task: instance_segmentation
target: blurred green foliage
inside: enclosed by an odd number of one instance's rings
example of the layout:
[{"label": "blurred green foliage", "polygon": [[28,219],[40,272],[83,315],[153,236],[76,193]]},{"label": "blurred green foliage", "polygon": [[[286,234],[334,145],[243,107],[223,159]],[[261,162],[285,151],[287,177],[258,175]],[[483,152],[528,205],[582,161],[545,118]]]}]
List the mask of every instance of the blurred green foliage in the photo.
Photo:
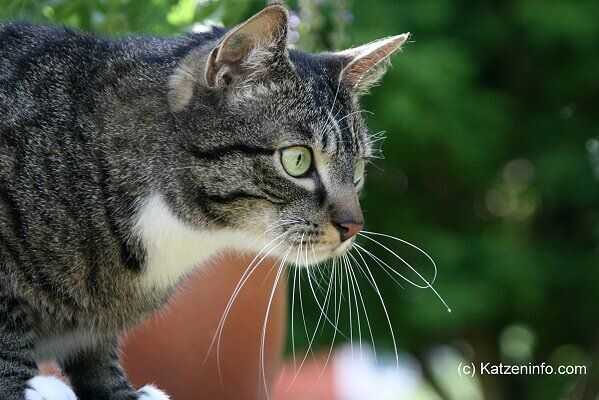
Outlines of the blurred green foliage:
[{"label": "blurred green foliage", "polygon": [[[443,0],[399,1],[394,0],[360,1],[297,0],[289,3],[301,20],[299,46],[315,51],[363,43],[384,36],[410,31],[414,34],[381,85],[364,99],[364,108],[375,113],[368,116],[372,131],[386,130],[385,158],[371,166],[364,203],[369,230],[393,234],[425,247],[440,264],[436,287],[454,309],[449,315],[430,290],[400,288],[376,265],[370,265],[385,300],[399,345],[419,358],[430,372],[430,350],[441,344],[450,344],[472,360],[510,362],[517,354],[521,361],[588,364],[599,361],[599,119],[599,3],[595,0],[564,1],[518,0],[468,2]],[[0,19],[17,18],[70,25],[81,29],[117,35],[129,32],[171,34],[188,30],[197,20],[235,24],[264,6],[264,1],[222,0],[5,0],[0,9]],[[485,377],[480,380],[485,399],[591,399],[598,392],[597,373],[584,376],[519,376]],[[377,347],[391,349],[391,337],[380,300],[363,275],[360,281]],[[294,318],[296,351],[306,348],[320,313],[304,275],[302,290],[308,327],[306,336],[297,303]],[[327,326],[317,334],[315,346],[328,346],[332,339],[347,340],[350,313],[344,306],[338,321],[345,338]],[[410,260],[418,271],[430,277],[432,268],[410,248],[393,247]],[[441,396],[448,397],[432,372],[429,377]],[[321,269],[325,277],[312,276],[326,287],[330,269]],[[371,341],[362,313],[362,341]],[[356,301],[345,293],[340,302]],[[357,341],[355,306],[353,339]]]}]

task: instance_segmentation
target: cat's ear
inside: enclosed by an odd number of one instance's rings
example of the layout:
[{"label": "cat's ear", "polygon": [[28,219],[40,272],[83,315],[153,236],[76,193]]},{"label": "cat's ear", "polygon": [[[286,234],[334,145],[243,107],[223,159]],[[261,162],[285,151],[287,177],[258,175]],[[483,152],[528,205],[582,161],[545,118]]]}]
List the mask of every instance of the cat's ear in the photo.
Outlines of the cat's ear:
[{"label": "cat's ear", "polygon": [[211,89],[225,88],[253,78],[262,76],[273,69],[281,61],[287,60],[287,27],[288,19],[287,10],[279,5],[270,5],[240,25],[227,32],[218,42],[192,50],[180,63],[169,78],[169,89],[168,98],[171,109],[176,112],[181,111],[188,105],[194,93],[195,88],[200,87]]},{"label": "cat's ear", "polygon": [[206,84],[210,87],[222,87],[230,85],[236,81],[242,80],[251,74],[257,74],[266,70],[269,65],[274,62],[276,57],[286,54],[288,14],[286,9],[279,5],[270,5],[240,25],[228,32],[211,52],[206,63],[204,74]]},{"label": "cat's ear", "polygon": [[348,87],[355,93],[359,95],[365,93],[381,79],[390,63],[390,58],[396,51],[400,50],[402,46],[408,39],[410,35],[408,32],[403,34],[382,39],[360,46],[334,53],[345,62],[339,77],[340,81]]}]

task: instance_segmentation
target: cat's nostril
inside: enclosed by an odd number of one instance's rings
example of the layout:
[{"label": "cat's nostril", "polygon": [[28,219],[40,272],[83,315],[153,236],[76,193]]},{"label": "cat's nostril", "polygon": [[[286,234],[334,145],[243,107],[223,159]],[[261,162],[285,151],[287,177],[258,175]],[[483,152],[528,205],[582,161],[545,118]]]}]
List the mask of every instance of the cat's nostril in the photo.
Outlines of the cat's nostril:
[{"label": "cat's nostril", "polygon": [[363,227],[363,223],[349,222],[336,222],[336,221],[332,223],[339,232],[340,236],[340,240],[343,242],[351,238],[361,231]]}]

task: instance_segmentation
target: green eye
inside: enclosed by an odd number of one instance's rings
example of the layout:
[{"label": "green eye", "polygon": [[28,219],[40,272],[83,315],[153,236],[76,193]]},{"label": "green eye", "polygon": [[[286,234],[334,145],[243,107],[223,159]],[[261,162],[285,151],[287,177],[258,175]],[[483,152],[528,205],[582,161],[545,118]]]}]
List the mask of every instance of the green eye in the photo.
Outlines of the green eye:
[{"label": "green eye", "polygon": [[282,150],[281,155],[281,162],[286,172],[293,177],[298,177],[305,174],[310,168],[312,164],[312,156],[310,151],[307,147],[299,146],[294,146]]},{"label": "green eye", "polygon": [[356,162],[354,172],[354,185],[358,185],[363,178],[364,177],[365,167],[365,161],[361,159]]}]

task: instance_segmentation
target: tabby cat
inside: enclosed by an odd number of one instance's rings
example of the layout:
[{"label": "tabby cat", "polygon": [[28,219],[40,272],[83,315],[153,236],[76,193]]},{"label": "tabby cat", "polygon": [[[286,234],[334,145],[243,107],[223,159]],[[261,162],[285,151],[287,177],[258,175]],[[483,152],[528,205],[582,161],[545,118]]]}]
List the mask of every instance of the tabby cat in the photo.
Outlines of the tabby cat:
[{"label": "tabby cat", "polygon": [[[0,400],[165,400],[168,396],[150,384],[136,391],[129,384],[118,361],[117,335],[158,309],[190,271],[226,248],[256,252],[277,238],[284,243],[272,253],[279,256],[309,241],[314,247],[314,263],[345,253],[364,224],[358,196],[364,184],[364,164],[371,154],[371,142],[358,106],[358,98],[381,77],[389,57],[409,38],[407,33],[336,53],[309,54],[287,48],[287,10],[273,4],[232,30],[218,29],[171,39],[144,37],[109,40],[60,28],[18,24],[0,24]],[[72,385],[38,374],[36,361],[56,359]]]}]

